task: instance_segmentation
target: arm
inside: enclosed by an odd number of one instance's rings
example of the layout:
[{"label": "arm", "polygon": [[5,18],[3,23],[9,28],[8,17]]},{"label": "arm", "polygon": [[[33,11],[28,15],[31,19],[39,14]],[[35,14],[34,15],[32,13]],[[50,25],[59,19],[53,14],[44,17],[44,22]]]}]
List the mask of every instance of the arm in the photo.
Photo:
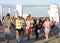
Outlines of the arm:
[{"label": "arm", "polygon": [[44,21],[43,27],[45,27],[45,23]]},{"label": "arm", "polygon": [[16,23],[14,19],[11,19],[11,21],[15,26]]},{"label": "arm", "polygon": [[5,19],[2,21],[2,25],[5,23]]}]

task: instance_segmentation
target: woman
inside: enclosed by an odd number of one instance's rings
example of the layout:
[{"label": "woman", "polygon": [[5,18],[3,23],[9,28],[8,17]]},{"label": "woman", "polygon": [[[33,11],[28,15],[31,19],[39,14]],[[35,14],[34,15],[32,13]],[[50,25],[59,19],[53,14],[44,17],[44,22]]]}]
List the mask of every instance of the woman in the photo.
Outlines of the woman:
[{"label": "woman", "polygon": [[48,39],[50,28],[50,23],[49,19],[46,19],[46,20],[43,25],[45,29],[44,32],[45,32],[46,42]]},{"label": "woman", "polygon": [[31,27],[31,35],[29,36],[32,36],[33,28],[34,21],[32,16],[30,19]]},{"label": "woman", "polygon": [[22,21],[21,17],[18,16],[15,22],[16,28],[16,38],[17,42],[20,42],[21,33],[22,29],[21,31],[22,27]]},{"label": "woman", "polygon": [[30,19],[31,18],[27,17],[26,22],[26,30],[27,40],[30,40],[31,28],[30,29],[31,22],[30,24]]}]

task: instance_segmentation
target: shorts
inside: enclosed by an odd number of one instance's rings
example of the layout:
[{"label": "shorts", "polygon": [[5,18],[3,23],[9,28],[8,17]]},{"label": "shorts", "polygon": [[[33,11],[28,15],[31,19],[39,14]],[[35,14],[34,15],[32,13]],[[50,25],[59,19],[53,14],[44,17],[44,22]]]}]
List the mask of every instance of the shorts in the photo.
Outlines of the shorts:
[{"label": "shorts", "polygon": [[26,28],[26,33],[27,33],[31,32],[31,28],[27,27]]},{"label": "shorts", "polygon": [[8,30],[4,30],[4,34],[5,34],[9,35],[11,32],[11,30],[6,31]]},{"label": "shorts", "polygon": [[9,26],[5,26],[4,29],[4,34],[5,34],[9,35],[11,32],[11,28],[10,30]]},{"label": "shorts", "polygon": [[50,28],[44,28],[46,29],[43,31],[48,32],[50,31]]},{"label": "shorts", "polygon": [[22,32],[22,30],[20,29],[15,29],[19,32]]}]

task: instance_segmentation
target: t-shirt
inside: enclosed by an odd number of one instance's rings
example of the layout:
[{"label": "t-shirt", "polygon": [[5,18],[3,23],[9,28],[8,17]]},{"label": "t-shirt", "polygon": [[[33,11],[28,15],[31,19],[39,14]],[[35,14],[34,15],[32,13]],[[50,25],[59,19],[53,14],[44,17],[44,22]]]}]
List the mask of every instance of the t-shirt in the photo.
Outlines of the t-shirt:
[{"label": "t-shirt", "polygon": [[5,26],[11,26],[11,19],[8,19],[7,17],[3,19],[2,24]]},{"label": "t-shirt", "polygon": [[11,24],[11,19],[8,19],[7,17],[5,18],[4,18],[2,22],[4,30],[7,31],[8,30],[9,32]]}]

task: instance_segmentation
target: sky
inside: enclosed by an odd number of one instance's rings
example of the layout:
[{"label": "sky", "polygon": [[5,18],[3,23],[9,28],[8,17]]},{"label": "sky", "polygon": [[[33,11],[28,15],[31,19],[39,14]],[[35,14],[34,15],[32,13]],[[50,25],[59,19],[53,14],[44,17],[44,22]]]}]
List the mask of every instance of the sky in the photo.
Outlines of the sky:
[{"label": "sky", "polygon": [[[0,0],[0,3],[2,3],[2,4],[11,4],[11,5],[16,5],[16,4],[23,4],[23,5],[26,5],[26,4],[49,4],[49,5],[55,3],[60,7],[60,0]],[[36,9],[33,8],[33,9],[31,8],[32,10],[30,11],[30,9],[27,8],[24,8],[24,11],[29,12],[29,15],[31,13],[33,16],[37,16],[37,15],[35,15],[36,13],[35,13]],[[42,16],[48,15],[47,14],[42,15],[43,13],[41,13]],[[38,12],[39,13],[38,16],[39,16],[40,13]],[[35,10],[34,13],[33,10]],[[4,14],[6,13],[6,10]],[[44,10],[45,13],[45,10],[42,8]],[[11,7],[10,5],[9,7]],[[38,8],[37,9],[38,9]],[[47,10],[46,10],[47,11]],[[47,12],[46,12],[47,13]],[[34,15],[33,14],[34,14]]]},{"label": "sky", "polygon": [[60,0],[0,0],[0,3],[5,4],[48,4],[57,3],[59,5],[60,4]]}]

